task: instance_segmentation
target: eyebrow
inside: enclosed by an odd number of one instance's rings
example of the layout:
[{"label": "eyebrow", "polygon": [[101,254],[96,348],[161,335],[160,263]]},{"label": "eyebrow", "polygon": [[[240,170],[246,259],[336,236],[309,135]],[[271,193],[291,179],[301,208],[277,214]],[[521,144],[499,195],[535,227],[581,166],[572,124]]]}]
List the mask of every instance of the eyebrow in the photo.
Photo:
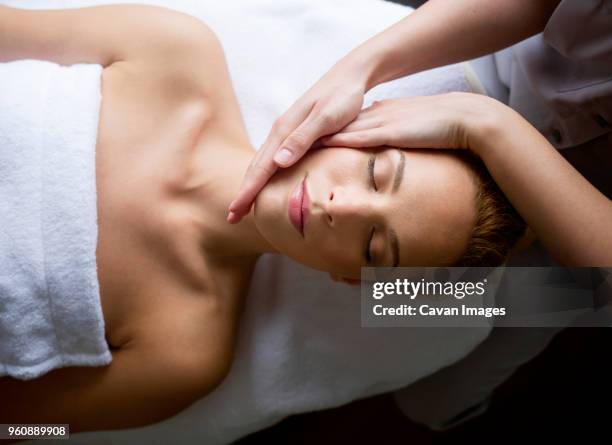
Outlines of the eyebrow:
[{"label": "eyebrow", "polygon": [[400,156],[400,159],[398,163],[392,188],[392,192],[396,192],[401,184],[404,175],[405,165],[405,155],[403,151],[396,149]]},{"label": "eyebrow", "polygon": [[[399,149],[396,150],[400,156],[396,171],[392,189],[392,192],[396,192],[399,188],[401,184],[404,175],[405,167],[405,155],[403,151]],[[393,267],[397,267],[399,264],[399,243],[397,233],[392,229],[390,229],[389,232],[390,241],[393,259]]]}]

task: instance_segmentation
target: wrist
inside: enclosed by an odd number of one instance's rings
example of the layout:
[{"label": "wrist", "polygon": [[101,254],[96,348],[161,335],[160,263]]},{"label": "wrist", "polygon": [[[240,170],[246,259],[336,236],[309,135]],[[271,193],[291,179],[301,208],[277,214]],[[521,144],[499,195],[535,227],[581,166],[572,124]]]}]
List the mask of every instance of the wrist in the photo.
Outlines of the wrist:
[{"label": "wrist", "polygon": [[515,113],[508,107],[495,99],[482,95],[470,94],[472,101],[469,108],[469,112],[464,114],[464,126],[467,137],[467,147],[483,159],[499,145],[495,142],[506,135],[508,127],[513,125],[512,123],[516,118]]},{"label": "wrist", "polygon": [[384,68],[384,52],[375,48],[373,42],[366,42],[352,51],[343,58],[341,62],[351,73],[354,73],[366,92],[387,80],[385,76]]}]

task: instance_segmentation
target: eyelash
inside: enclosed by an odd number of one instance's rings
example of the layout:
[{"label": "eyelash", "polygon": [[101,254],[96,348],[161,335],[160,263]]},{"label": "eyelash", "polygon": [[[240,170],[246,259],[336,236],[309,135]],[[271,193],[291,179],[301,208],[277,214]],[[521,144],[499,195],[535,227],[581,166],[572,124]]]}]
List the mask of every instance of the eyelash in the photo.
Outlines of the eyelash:
[{"label": "eyelash", "polygon": [[371,243],[375,232],[375,228],[373,227],[371,231],[370,236],[367,243],[365,253],[366,264],[370,264],[372,260],[371,255]]},{"label": "eyelash", "polygon": [[377,185],[375,180],[374,169],[376,160],[376,156],[372,155],[369,159],[368,166],[368,172],[370,180],[371,183],[375,191],[378,191]]},{"label": "eyelash", "polygon": [[[379,191],[378,190],[375,179],[374,170],[376,159],[376,155],[374,154],[369,158],[368,165],[368,173],[370,180],[371,184],[375,191]],[[372,260],[371,255],[371,243],[374,236],[375,231],[375,227],[373,227],[370,233],[369,239],[366,244],[365,254],[366,264],[370,264]]]}]

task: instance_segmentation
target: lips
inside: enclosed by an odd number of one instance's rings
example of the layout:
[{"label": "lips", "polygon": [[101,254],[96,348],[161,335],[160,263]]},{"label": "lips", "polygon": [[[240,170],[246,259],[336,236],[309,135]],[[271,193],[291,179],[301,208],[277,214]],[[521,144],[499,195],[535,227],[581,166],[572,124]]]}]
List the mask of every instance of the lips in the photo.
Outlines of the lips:
[{"label": "lips", "polygon": [[288,208],[288,213],[289,219],[292,224],[300,234],[304,238],[304,224],[308,214],[310,202],[306,186],[306,175],[296,186],[289,197]]}]

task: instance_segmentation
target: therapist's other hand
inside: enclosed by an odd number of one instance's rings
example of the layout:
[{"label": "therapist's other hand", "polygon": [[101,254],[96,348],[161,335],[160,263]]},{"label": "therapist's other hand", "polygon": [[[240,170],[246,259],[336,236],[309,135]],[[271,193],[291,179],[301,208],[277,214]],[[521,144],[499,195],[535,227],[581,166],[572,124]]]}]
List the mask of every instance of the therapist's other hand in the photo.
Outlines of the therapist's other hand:
[{"label": "therapist's other hand", "polygon": [[454,92],[438,95],[386,100],[377,102],[362,111],[356,119],[336,134],[322,139],[321,145],[362,148],[368,147],[389,146],[408,148],[461,148],[474,149],[471,139],[477,132],[479,121],[484,123],[495,107],[494,100],[485,96],[469,93]]},{"label": "therapist's other hand", "polygon": [[323,136],[332,134],[344,127],[358,115],[362,107],[367,81],[361,70],[347,62],[341,62],[335,66],[316,83],[281,116],[275,122],[263,145],[258,151],[250,165],[243,180],[240,191],[229,207],[228,223],[237,223],[249,212],[257,195],[277,169],[291,166],[297,161]]}]

